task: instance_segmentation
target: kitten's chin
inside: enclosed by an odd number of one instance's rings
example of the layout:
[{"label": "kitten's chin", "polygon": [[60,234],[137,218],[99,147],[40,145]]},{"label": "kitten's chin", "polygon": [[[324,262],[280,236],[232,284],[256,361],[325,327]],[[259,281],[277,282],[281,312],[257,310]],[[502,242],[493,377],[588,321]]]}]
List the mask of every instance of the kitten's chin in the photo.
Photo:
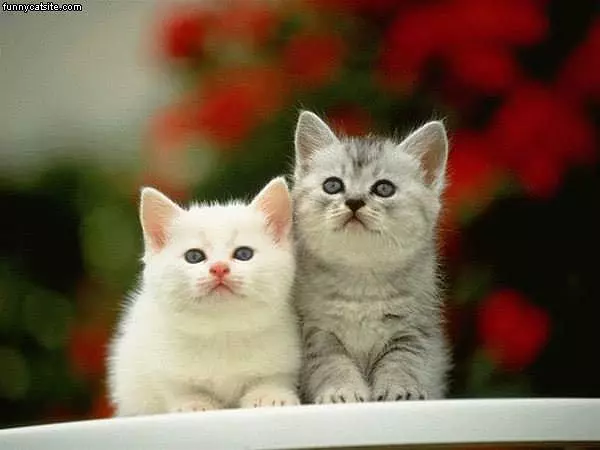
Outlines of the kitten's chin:
[{"label": "kitten's chin", "polygon": [[241,285],[238,283],[227,281],[222,281],[220,282],[214,282],[208,283],[202,282],[197,284],[197,301],[200,302],[210,299],[229,299],[239,297],[243,297],[241,290]]},{"label": "kitten's chin", "polygon": [[352,216],[343,221],[335,231],[344,233],[343,232],[355,234],[356,233],[370,233],[374,232],[368,225],[365,221],[360,218],[356,216]]},{"label": "kitten's chin", "polygon": [[194,298],[192,307],[198,311],[202,311],[205,312],[214,308],[219,308],[220,305],[233,304],[237,303],[237,300],[241,299],[242,297],[230,291],[223,289],[218,289],[198,296]]},{"label": "kitten's chin", "polygon": [[237,296],[236,292],[230,287],[228,285],[224,284],[218,284],[209,291],[209,295],[220,297],[223,296]]},{"label": "kitten's chin", "polygon": [[343,237],[355,239],[364,239],[367,241],[377,238],[375,236],[381,233],[374,224],[365,217],[359,214],[349,214],[337,223],[333,228],[332,232]]}]

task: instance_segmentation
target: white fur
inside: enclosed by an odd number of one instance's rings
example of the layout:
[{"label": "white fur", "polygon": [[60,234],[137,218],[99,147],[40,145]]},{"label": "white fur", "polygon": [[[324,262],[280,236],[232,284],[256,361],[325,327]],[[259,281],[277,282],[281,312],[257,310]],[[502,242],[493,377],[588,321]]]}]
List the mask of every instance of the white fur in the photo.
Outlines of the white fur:
[{"label": "white fur", "polygon": [[[231,204],[207,206],[193,206],[188,210],[180,209],[166,225],[167,239],[163,249],[153,250],[146,237],[145,265],[140,289],[130,297],[111,349],[109,363],[109,385],[111,398],[118,415],[134,415],[222,408],[284,405],[297,404],[296,387],[300,358],[300,350],[296,320],[289,303],[290,291],[294,275],[294,260],[289,229],[277,242],[267,224],[269,215],[255,205]],[[209,265],[217,260],[230,263],[232,284],[236,294],[208,293]],[[207,261],[190,265],[182,256],[190,247],[205,250]],[[255,250],[255,256],[249,261],[238,261],[231,258],[234,248],[247,245]]]}]

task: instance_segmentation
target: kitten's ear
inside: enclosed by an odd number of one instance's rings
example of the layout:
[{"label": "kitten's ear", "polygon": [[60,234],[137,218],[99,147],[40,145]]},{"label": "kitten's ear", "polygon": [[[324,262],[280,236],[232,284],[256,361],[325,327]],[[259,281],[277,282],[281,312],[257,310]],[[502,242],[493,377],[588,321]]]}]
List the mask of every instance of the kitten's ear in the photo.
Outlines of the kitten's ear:
[{"label": "kitten's ear", "polygon": [[292,220],[292,205],[288,187],[284,177],[277,177],[270,181],[252,201],[251,206],[256,208],[266,215],[269,229],[274,236],[277,242],[287,239],[291,230]]},{"label": "kitten's ear", "polygon": [[442,122],[438,121],[431,121],[421,127],[409,135],[400,145],[402,149],[418,158],[424,171],[426,184],[439,191],[443,190],[444,178],[448,155],[448,141],[446,131]]},{"label": "kitten's ear", "polygon": [[315,152],[321,149],[340,142],[339,140],[328,125],[315,114],[308,111],[301,111],[296,127],[295,136],[296,168],[298,169],[305,170]]},{"label": "kitten's ear", "polygon": [[159,251],[165,246],[167,238],[167,228],[176,216],[184,210],[163,194],[157,190],[149,187],[144,187],[141,192],[140,213],[140,219],[143,230],[146,249],[155,252]]}]

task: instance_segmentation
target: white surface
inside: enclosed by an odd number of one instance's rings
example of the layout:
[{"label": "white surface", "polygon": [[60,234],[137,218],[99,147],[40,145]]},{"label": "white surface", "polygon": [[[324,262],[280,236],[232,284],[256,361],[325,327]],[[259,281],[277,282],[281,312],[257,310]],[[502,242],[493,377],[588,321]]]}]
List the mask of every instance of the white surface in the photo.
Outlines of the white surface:
[{"label": "white surface", "polygon": [[101,450],[136,449],[274,449],[406,444],[522,443],[541,442],[600,442],[600,399],[515,399],[511,400],[456,400],[335,405],[329,406],[307,406],[253,410],[234,410],[102,420],[0,430],[0,449],[70,449]]}]

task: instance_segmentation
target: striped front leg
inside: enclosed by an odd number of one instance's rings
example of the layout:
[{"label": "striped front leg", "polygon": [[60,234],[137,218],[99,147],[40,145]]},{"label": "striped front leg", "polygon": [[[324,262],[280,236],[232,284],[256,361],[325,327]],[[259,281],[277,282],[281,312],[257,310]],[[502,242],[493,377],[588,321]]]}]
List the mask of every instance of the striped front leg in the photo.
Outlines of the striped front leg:
[{"label": "striped front leg", "polygon": [[419,336],[405,332],[396,332],[373,356],[369,366],[368,376],[372,389],[372,400],[378,401],[421,400],[427,398],[428,393],[424,390],[421,380],[424,368],[425,349]]},{"label": "striped front leg", "polygon": [[343,403],[368,401],[370,397],[370,390],[359,369],[346,350],[342,342],[334,333],[313,327],[303,330],[304,360],[302,375],[302,382],[304,394],[310,403]]}]

